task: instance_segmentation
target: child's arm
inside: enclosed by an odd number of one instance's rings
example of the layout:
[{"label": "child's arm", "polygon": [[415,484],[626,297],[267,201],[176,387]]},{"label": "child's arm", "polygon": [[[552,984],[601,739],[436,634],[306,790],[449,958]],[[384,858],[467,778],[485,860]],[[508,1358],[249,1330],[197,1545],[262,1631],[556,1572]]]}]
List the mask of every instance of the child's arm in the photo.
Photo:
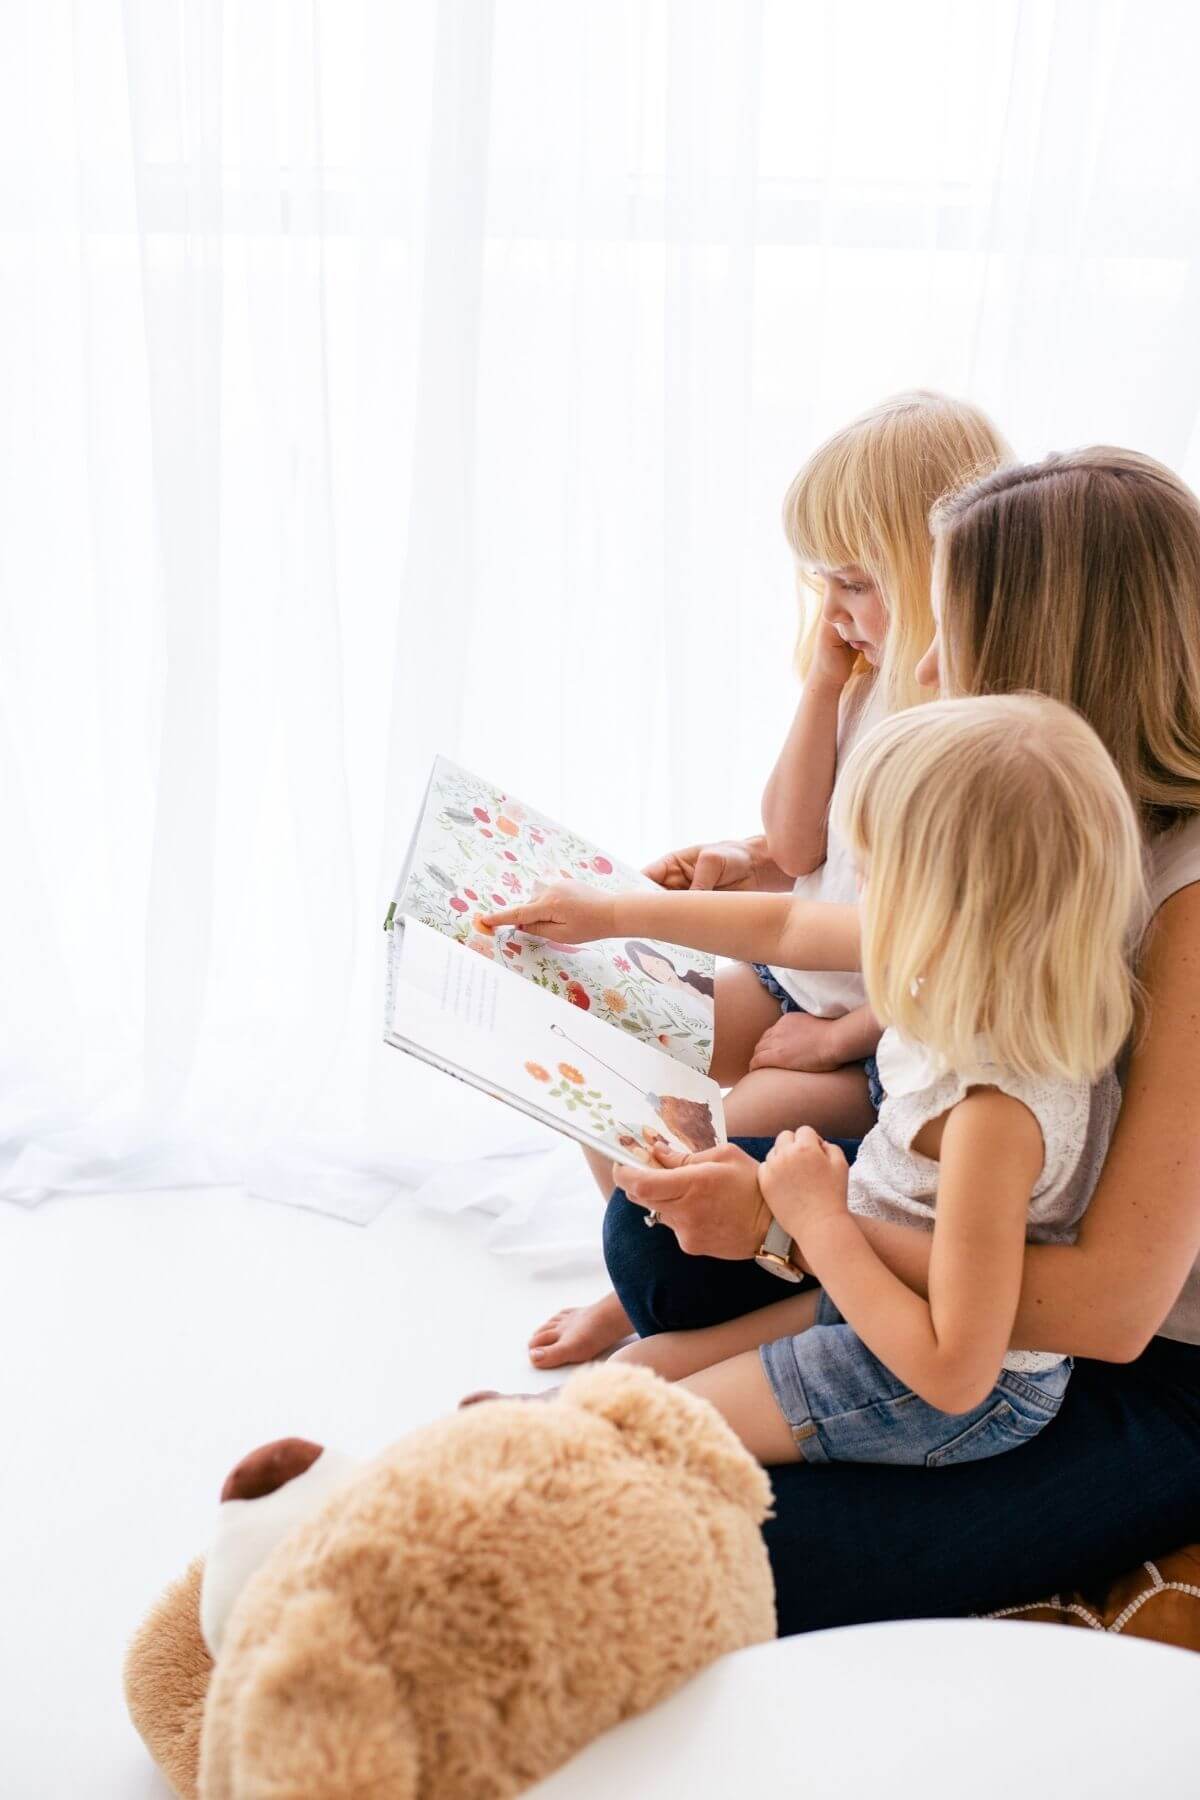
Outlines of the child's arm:
[{"label": "child's arm", "polygon": [[809,1131],[784,1136],[764,1166],[760,1184],[770,1210],[796,1239],[802,1257],[848,1322],[878,1358],[929,1404],[947,1413],[966,1413],[981,1403],[997,1380],[1010,1341],[1021,1285],[1028,1203],[1045,1156],[1040,1128],[1026,1106],[993,1088],[973,1089],[946,1117],[941,1144],[936,1219],[930,1256],[928,1299],[916,1295],[885,1266],[846,1207],[847,1169],[841,1153]]},{"label": "child's arm", "polygon": [[763,794],[762,817],[770,856],[781,868],[796,875],[808,874],[826,858],[828,809],[836,775],[840,702],[856,658],[833,628],[821,620],[813,659],[790,731]]},{"label": "child's arm", "polygon": [[857,907],[795,901],[790,895],[776,894],[635,891],[613,895],[580,882],[564,882],[547,888],[528,902],[480,918],[483,928],[513,927],[553,942],[571,944],[607,938],[646,938],[679,943],[741,960],[769,962],[792,968],[842,971],[859,967],[861,954]]}]

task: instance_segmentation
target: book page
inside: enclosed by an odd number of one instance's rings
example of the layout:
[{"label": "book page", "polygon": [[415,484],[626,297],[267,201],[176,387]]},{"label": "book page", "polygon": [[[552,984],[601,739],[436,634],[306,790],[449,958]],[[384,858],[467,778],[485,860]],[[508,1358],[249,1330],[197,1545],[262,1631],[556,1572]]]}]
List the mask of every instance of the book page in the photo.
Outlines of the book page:
[{"label": "book page", "polygon": [[400,912],[505,965],[547,993],[694,1068],[707,1072],[712,1054],[715,960],[711,954],[648,940],[614,940],[582,946],[555,945],[511,931],[496,939],[476,929],[479,918],[529,898],[535,884],[575,878],[612,891],[654,887],[645,876],[553,821],[445,759],[437,759],[397,905]]},{"label": "book page", "polygon": [[455,1074],[547,1124],[617,1160],[649,1162],[656,1142],[687,1152],[726,1141],[720,1090],[712,1080],[629,1034],[616,1033],[592,1015],[569,1008],[535,984],[508,980],[493,962],[410,918],[396,925],[389,944],[389,990],[385,1037],[389,1042]]}]

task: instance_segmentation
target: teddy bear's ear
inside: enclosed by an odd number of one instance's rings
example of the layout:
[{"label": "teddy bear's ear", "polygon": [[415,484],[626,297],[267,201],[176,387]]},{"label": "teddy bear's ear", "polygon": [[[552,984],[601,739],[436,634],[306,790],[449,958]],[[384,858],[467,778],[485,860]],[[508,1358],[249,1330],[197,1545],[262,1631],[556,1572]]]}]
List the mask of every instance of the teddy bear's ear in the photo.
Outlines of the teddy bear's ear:
[{"label": "teddy bear's ear", "polygon": [[196,1800],[201,1728],[213,1663],[199,1629],[199,1599],[204,1559],[196,1559],[180,1579],[171,1585],[138,1630],[127,1653],[124,1670],[125,1697],[132,1721],[151,1755],[182,1800]]},{"label": "teddy bear's ear", "polygon": [[709,1483],[729,1501],[745,1509],[758,1524],[770,1513],[771,1489],[767,1476],[710,1404],[643,1368],[612,1364],[581,1370],[566,1383],[559,1400],[608,1419],[634,1453],[679,1468]]},{"label": "teddy bear's ear", "polygon": [[[411,1717],[388,1668],[371,1660],[350,1613],[327,1592],[312,1592],[296,1596],[284,1609],[271,1642],[238,1671],[226,1723],[217,1725],[225,1743],[218,1757],[229,1762],[219,1777],[210,1760],[214,1746],[205,1736],[200,1792],[236,1795],[238,1800],[394,1800],[415,1800],[419,1785],[419,1748]],[[223,1682],[224,1659],[216,1679]]]}]

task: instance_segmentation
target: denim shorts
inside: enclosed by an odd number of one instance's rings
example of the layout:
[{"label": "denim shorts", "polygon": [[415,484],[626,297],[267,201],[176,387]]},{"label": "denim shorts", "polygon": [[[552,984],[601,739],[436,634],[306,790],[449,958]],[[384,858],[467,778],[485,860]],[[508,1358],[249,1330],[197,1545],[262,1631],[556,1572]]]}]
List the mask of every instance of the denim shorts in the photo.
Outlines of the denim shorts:
[{"label": "denim shorts", "polygon": [[929,1405],[897,1378],[871,1352],[822,1292],[818,1300],[817,1323],[807,1331],[760,1347],[760,1357],[775,1398],[791,1430],[800,1458],[809,1463],[844,1462],[940,1467],[988,1458],[1030,1442],[1056,1417],[1073,1368],[1069,1357],[1047,1371],[1027,1372],[1004,1370],[989,1396],[968,1414],[947,1414]]},{"label": "denim shorts", "polygon": [[[805,1011],[775,977],[767,964],[753,963],[751,967],[770,996],[780,1004],[782,1014]],[[863,1064],[868,1084],[870,1102],[875,1111],[879,1111],[885,1096],[875,1056],[871,1055]]]}]

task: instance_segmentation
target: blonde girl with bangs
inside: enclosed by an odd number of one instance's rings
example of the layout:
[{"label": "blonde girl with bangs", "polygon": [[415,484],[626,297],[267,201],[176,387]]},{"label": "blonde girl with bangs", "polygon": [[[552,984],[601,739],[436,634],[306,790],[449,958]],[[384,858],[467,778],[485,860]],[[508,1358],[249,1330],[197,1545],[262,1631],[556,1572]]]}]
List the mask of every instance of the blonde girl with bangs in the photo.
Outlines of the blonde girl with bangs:
[{"label": "blonde girl with bangs", "polygon": [[[929,510],[940,495],[1006,460],[1008,448],[988,417],[971,404],[928,391],[914,391],[886,400],[840,430],[817,450],[788,487],[783,509],[784,530],[796,567],[803,612],[796,664],[804,682],[797,711],[763,797],[761,855],[735,844],[682,851],[652,864],[646,872],[667,889],[726,887],[740,879],[745,885],[793,888],[805,899],[849,903],[856,897],[852,859],[828,817],[838,769],[859,737],[883,716],[923,698],[914,671],[931,637]],[[712,1074],[727,1092],[724,1115],[731,1138],[772,1136],[783,1128],[807,1123],[826,1135],[856,1139],[873,1125],[880,1095],[874,1052],[880,1033],[857,970],[806,970],[760,962],[723,970],[718,975]],[[632,1326],[614,1292],[593,1304],[556,1313],[530,1339],[530,1360],[544,1369],[589,1359],[626,1337]],[[612,1187],[609,1162],[585,1151],[605,1200]]]},{"label": "blonde girl with bangs", "polygon": [[[856,747],[840,780],[834,810],[861,879],[860,919],[787,896],[704,894],[610,896],[567,882],[494,919],[563,943],[641,933],[733,955],[830,965],[859,951],[871,1006],[885,1027],[878,1051],[886,1098],[853,1163],[810,1128],[781,1133],[761,1168],[763,1265],[788,1280],[810,1271],[821,1287],[702,1330],[658,1333],[618,1353],[686,1384],[714,1404],[763,1463],[873,1462],[937,1467],[987,1458],[1030,1443],[1058,1414],[1073,1365],[1055,1344],[1011,1350],[1027,1243],[1070,1243],[1098,1178],[1120,1104],[1113,1064],[1135,1021],[1132,958],[1145,910],[1140,825],[1122,779],[1095,732],[1067,706],[1031,695],[941,701],[889,717]],[[926,1294],[914,1292],[880,1259],[862,1222],[879,1220],[932,1233]]]}]

